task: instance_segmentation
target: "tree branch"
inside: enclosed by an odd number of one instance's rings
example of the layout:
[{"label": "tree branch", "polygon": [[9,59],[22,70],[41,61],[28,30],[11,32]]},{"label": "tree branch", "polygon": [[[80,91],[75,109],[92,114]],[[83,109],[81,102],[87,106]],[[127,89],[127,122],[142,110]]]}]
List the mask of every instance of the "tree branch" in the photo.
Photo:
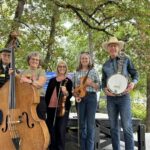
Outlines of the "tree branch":
[{"label": "tree branch", "polygon": [[84,19],[76,9],[73,9],[73,10],[83,23],[89,27],[90,28],[95,30],[104,32],[109,35],[112,36],[114,36],[112,34],[105,30],[105,28],[100,28],[92,26],[89,22]]},{"label": "tree branch", "polygon": [[23,22],[20,20],[18,20],[18,22],[24,25],[29,28],[38,39],[42,45],[43,48],[45,48],[45,44],[40,38],[36,32],[36,31],[33,30],[28,24]]},{"label": "tree branch", "polygon": [[[101,28],[93,26],[87,21],[85,20],[79,12],[82,12],[83,13],[91,19],[95,21],[99,26],[102,22],[99,22],[88,13],[85,11],[79,8],[73,6],[69,4],[64,4],[57,2],[59,1],[54,1],[55,4],[60,7],[70,9],[74,12],[75,12],[75,13],[80,19],[84,24],[90,28],[95,30],[104,32],[109,35],[111,36],[113,35],[104,29],[106,28]],[[103,20],[103,21],[109,19],[113,17],[108,17]]]},{"label": "tree branch", "polygon": [[24,9],[24,6],[26,2],[26,0],[18,0],[18,4],[15,12],[14,20],[20,20]]},{"label": "tree branch", "polygon": [[118,6],[118,3],[114,1],[110,0],[108,0],[108,1],[102,4],[99,4],[90,15],[91,16],[92,16],[98,12],[96,11],[100,11],[101,9],[101,12],[103,7],[104,9],[104,5],[106,8],[107,5],[114,4]]},{"label": "tree branch", "polygon": [[11,30],[7,41],[5,47],[8,47],[10,44],[12,40],[12,33],[14,32],[18,32],[19,24],[19,20],[20,20],[23,13],[24,7],[26,0],[18,0],[18,4],[16,8],[14,19],[13,18],[14,21],[12,25],[12,29]]}]

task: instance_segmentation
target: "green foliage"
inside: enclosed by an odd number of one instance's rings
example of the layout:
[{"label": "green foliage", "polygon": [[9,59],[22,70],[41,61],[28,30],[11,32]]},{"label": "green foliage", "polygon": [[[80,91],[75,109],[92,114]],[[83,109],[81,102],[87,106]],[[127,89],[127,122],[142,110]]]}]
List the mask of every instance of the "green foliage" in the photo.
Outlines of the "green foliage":
[{"label": "green foliage", "polygon": [[99,108],[101,113],[107,113],[107,105],[106,107],[107,103],[106,105],[107,101],[108,100],[100,100],[99,103]]},{"label": "green foliage", "polygon": [[[110,37],[110,34],[116,36],[120,39],[126,41],[125,47],[125,51],[132,59],[135,65],[139,72],[140,76],[140,81],[137,86],[138,91],[140,87],[144,87],[141,92],[145,93],[146,81],[145,76],[150,70],[150,62],[149,60],[150,56],[149,54],[150,50],[149,46],[150,40],[149,20],[150,8],[150,2],[145,0],[125,0],[121,1],[91,0],[56,0],[65,7],[58,6],[58,10],[59,11],[55,12],[56,6],[56,1],[42,0],[31,0],[26,2],[23,15],[21,19],[20,28],[21,35],[19,38],[21,45],[20,49],[16,53],[16,62],[17,67],[22,69],[27,67],[25,59],[28,53],[35,50],[40,52],[44,59],[49,49],[49,45],[53,42],[51,46],[50,53],[49,63],[44,64],[51,70],[55,70],[56,62],[61,58],[66,60],[71,72],[75,70],[79,53],[84,50],[89,50],[89,30],[92,34],[92,50],[94,55],[94,59],[95,63],[102,65],[105,61],[107,59],[107,55],[106,51],[102,49],[101,44]],[[0,20],[1,24],[0,29],[0,41],[1,39],[0,47],[4,47],[11,29],[11,25],[14,23],[13,19],[18,1],[8,0],[5,0],[1,6],[0,13]],[[52,25],[56,26],[55,27],[54,35],[51,38],[50,34],[52,29]],[[55,22],[55,24],[51,24],[53,19],[57,15]],[[65,26],[66,22],[70,23],[70,26]],[[70,4],[74,9],[69,8]],[[77,15],[76,10],[81,16]],[[91,28],[87,23],[91,24]]]},{"label": "green foliage", "polygon": [[[131,110],[132,111],[132,115],[134,118],[138,118],[142,120],[143,124],[145,122],[146,116],[146,108],[144,104],[132,103]],[[107,113],[107,100],[100,100],[99,104],[100,108],[100,112],[103,113]]]},{"label": "green foliage", "polygon": [[145,122],[146,116],[146,107],[142,104],[138,104],[132,103],[132,114],[134,118],[138,118],[142,120],[144,122]]}]

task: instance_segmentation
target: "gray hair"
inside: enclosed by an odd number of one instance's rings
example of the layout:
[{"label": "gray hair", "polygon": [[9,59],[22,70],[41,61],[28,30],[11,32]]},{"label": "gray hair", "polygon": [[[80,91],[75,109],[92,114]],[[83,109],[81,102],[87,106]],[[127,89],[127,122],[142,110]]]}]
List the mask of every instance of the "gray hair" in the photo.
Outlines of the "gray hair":
[{"label": "gray hair", "polygon": [[39,57],[39,67],[42,63],[42,61],[41,56],[39,52],[34,51],[34,52],[29,53],[27,56],[27,62],[29,66],[29,62],[32,57]]}]

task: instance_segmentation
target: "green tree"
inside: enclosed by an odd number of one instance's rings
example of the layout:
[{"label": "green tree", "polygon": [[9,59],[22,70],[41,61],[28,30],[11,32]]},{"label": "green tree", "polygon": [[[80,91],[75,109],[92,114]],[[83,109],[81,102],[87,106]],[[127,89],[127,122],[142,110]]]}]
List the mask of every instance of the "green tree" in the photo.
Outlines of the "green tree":
[{"label": "green tree", "polygon": [[[150,49],[149,45],[150,41],[150,24],[149,26],[150,18],[150,0],[121,0],[123,1],[115,0],[74,0],[76,1],[70,0],[28,0],[30,1],[21,0],[15,1],[11,0],[1,1],[0,12],[0,18],[1,24],[0,29],[1,41],[0,46],[3,47],[7,43],[10,32],[15,29],[19,30],[22,34],[19,38],[21,45],[19,49],[16,53],[17,67],[22,68],[27,67],[25,59],[24,59],[29,52],[35,50],[40,52],[44,58],[44,67],[54,71],[58,59],[65,59],[71,71],[73,71],[76,67],[76,61],[80,51],[89,49],[91,46],[94,60],[97,64],[102,65],[106,59],[106,52],[101,47],[101,43],[106,40],[111,36],[117,36],[120,40],[124,40],[126,43],[125,49],[126,53],[130,55],[139,71],[140,77],[140,81],[136,88],[138,90],[144,94],[147,90],[147,128],[150,132],[150,125],[149,121],[150,105],[149,94],[150,96],[149,85],[150,81],[149,77],[150,67],[149,55]],[[89,39],[92,35],[92,46],[89,44]],[[66,22],[70,23],[70,27],[65,27]],[[142,86],[145,90],[140,90]]]}]

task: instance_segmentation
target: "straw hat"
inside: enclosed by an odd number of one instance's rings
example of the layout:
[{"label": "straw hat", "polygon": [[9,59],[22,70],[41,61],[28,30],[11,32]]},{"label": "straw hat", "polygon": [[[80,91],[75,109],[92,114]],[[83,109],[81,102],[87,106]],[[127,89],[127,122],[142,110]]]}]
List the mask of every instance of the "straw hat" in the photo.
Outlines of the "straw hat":
[{"label": "straw hat", "polygon": [[11,53],[11,52],[10,48],[4,48],[0,50],[0,53],[5,52]]},{"label": "straw hat", "polygon": [[124,46],[124,42],[123,41],[119,41],[116,37],[112,37],[109,39],[110,40],[102,43],[102,47],[106,50],[108,49],[108,45],[111,44],[117,44],[120,50],[123,49]]}]

